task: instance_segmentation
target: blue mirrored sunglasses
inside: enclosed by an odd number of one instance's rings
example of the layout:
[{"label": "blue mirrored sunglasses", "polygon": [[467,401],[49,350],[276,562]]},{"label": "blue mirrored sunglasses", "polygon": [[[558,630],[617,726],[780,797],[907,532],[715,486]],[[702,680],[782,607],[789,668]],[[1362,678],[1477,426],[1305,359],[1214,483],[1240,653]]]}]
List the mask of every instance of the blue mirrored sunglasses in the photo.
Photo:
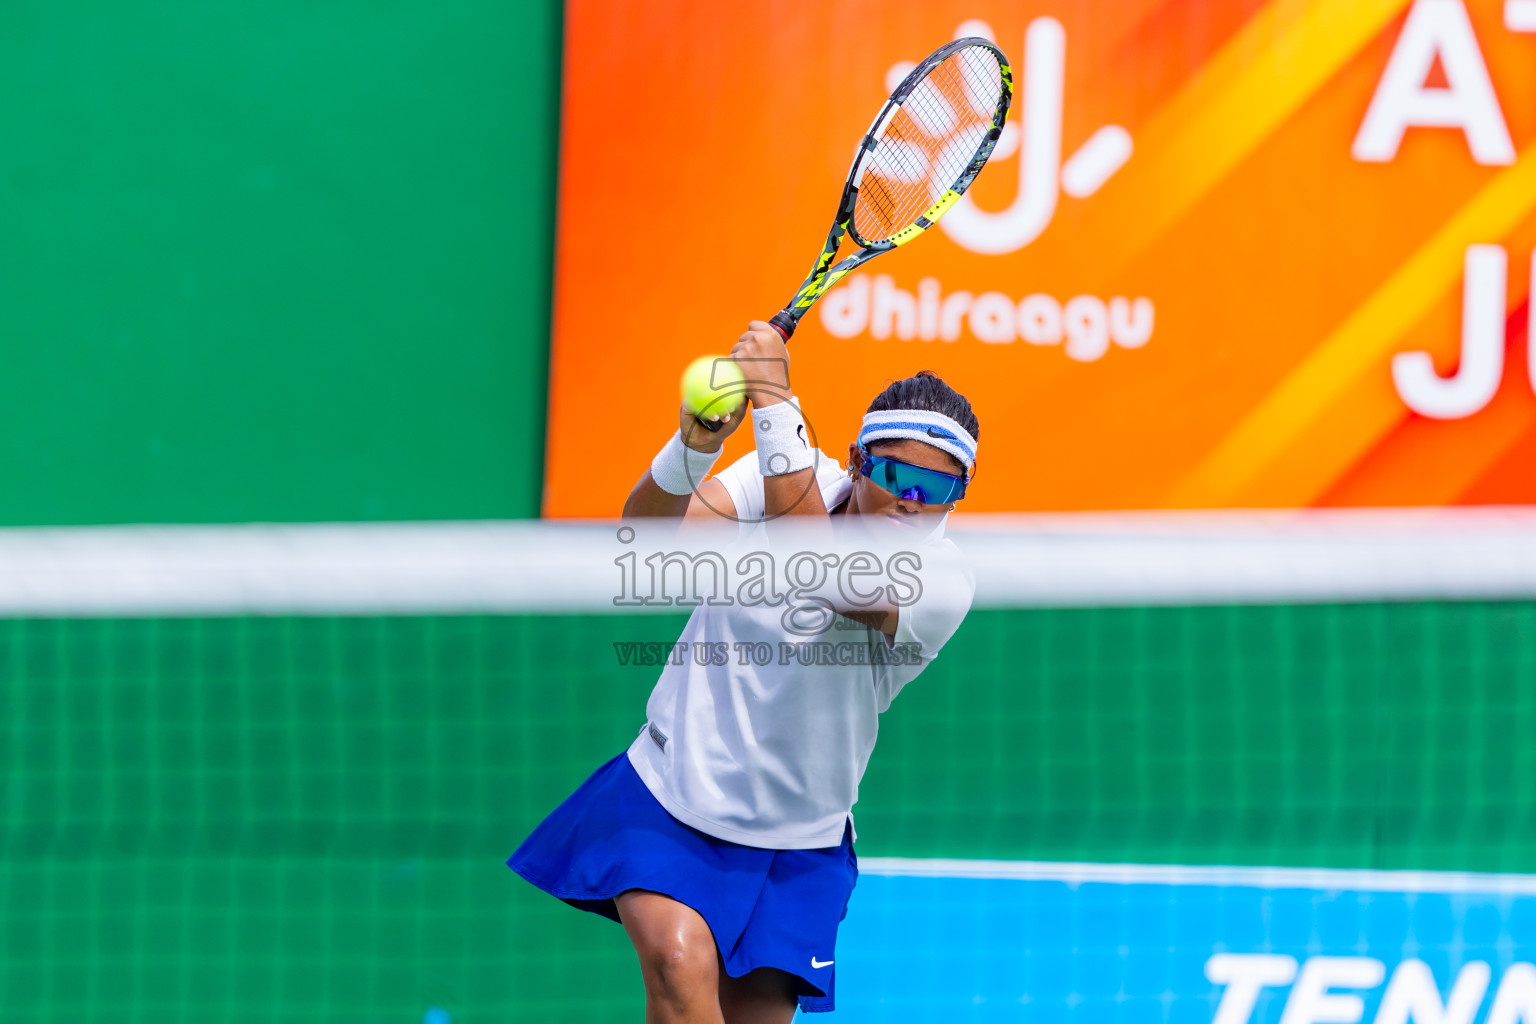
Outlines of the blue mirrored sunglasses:
[{"label": "blue mirrored sunglasses", "polygon": [[927,504],[941,504],[958,500],[964,496],[967,484],[966,478],[928,469],[893,459],[869,455],[867,449],[860,448],[863,459],[861,472],[878,486],[899,498],[914,500]]}]

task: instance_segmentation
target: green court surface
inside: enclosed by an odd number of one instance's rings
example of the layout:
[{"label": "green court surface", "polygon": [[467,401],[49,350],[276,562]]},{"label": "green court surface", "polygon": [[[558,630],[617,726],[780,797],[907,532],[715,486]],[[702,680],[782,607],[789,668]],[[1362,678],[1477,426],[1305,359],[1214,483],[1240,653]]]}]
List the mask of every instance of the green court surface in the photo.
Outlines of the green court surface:
[{"label": "green court surface", "polygon": [[[588,773],[637,734],[655,669],[619,666],[612,643],[675,637],[676,616],[11,620],[0,624],[6,812],[0,855],[0,1005],[25,1022],[416,1021],[520,1021],[637,1019],[640,981],[619,927],[540,895],[502,865],[526,832]],[[1536,603],[1421,603],[1272,607],[974,612],[938,661],[888,711],[857,811],[862,855],[1536,871]]]}]

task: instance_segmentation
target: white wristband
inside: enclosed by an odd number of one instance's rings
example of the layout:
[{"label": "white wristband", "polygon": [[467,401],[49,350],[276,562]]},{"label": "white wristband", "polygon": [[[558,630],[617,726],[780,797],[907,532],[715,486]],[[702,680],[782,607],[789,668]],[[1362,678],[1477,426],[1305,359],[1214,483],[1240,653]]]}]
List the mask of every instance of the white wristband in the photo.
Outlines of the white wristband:
[{"label": "white wristband", "polygon": [[812,467],[814,463],[813,451],[807,438],[804,422],[797,399],[792,396],[788,401],[762,408],[754,407],[752,411],[756,449],[762,476],[768,477],[785,475]]},{"label": "white wristband", "polygon": [[721,454],[722,449],[707,453],[694,450],[684,444],[680,429],[654,458],[650,470],[653,481],[663,490],[673,495],[685,495],[690,493],[702,483]]}]

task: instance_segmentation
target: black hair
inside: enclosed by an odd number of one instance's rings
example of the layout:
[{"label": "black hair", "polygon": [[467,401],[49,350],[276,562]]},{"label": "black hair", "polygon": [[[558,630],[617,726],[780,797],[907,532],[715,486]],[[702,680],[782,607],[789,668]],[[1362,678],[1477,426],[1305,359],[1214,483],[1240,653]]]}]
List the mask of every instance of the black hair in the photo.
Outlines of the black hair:
[{"label": "black hair", "polygon": [[966,429],[973,439],[979,442],[979,422],[968,400],[932,371],[922,370],[912,377],[892,382],[871,402],[866,412],[897,410],[921,410],[940,413],[949,417]]}]

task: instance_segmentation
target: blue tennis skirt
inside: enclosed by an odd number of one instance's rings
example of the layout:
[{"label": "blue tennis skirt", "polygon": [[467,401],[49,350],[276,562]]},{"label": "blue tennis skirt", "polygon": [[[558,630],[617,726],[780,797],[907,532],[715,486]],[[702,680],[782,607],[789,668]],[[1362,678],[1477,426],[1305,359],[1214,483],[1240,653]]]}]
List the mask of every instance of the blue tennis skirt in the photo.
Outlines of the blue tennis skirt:
[{"label": "blue tennis skirt", "polygon": [[528,882],[574,906],[619,921],[613,898],[630,889],[660,892],[696,910],[710,926],[728,975],[737,978],[759,967],[778,968],[800,979],[799,1004],[804,1012],[825,1012],[834,1009],[834,953],[836,934],[858,875],[850,829],[838,847],[808,850],[770,850],[739,845],[707,835],[673,818],[652,795],[623,753],[603,765],[537,827],[507,863]]}]

